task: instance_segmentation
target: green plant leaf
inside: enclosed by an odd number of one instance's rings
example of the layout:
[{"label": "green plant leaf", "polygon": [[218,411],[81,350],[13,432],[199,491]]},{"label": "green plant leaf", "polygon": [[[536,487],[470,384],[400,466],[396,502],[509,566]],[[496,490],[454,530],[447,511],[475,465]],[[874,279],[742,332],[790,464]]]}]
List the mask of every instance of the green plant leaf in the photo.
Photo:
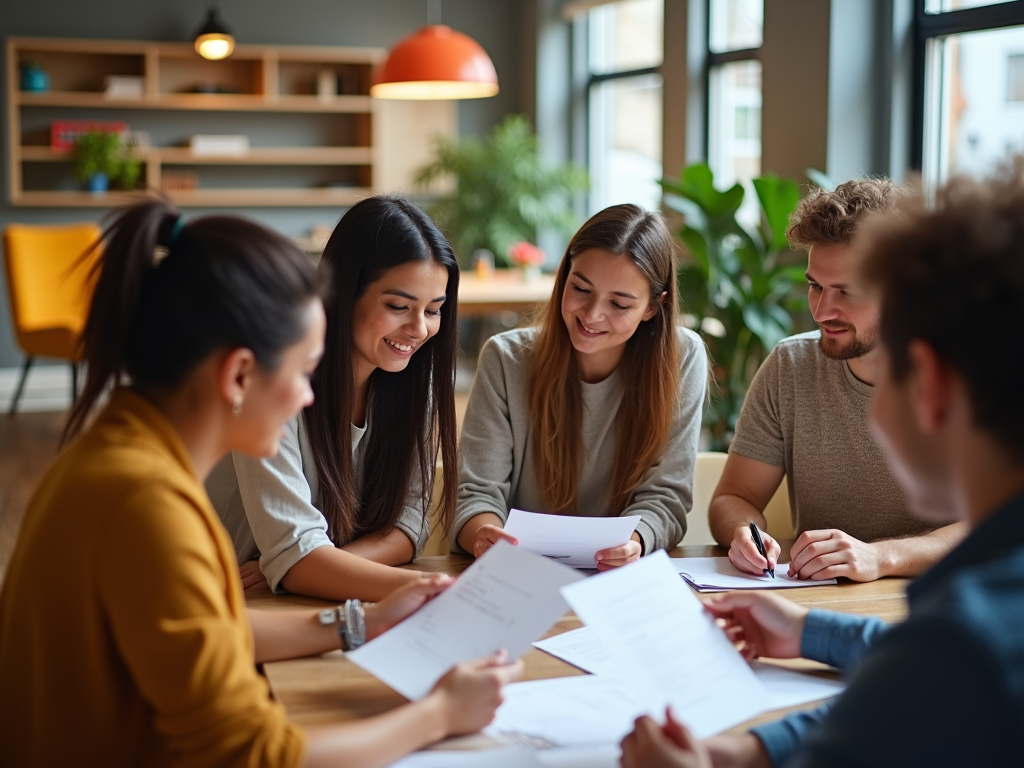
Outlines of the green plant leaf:
[{"label": "green plant leaf", "polygon": [[787,179],[780,179],[772,173],[752,180],[753,185],[757,194],[768,230],[765,242],[770,250],[777,251],[788,249],[789,245],[785,235],[790,216],[799,201],[799,188],[794,181]]}]

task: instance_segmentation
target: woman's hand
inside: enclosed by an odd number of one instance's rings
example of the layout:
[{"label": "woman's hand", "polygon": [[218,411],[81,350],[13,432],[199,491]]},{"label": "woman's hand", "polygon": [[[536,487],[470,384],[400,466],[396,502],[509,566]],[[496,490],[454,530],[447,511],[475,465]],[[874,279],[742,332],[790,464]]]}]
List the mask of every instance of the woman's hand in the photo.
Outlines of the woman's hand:
[{"label": "woman's hand", "polygon": [[258,560],[253,560],[243,564],[239,569],[239,574],[244,592],[252,592],[269,591],[269,583],[259,567]]},{"label": "woman's hand", "polygon": [[379,602],[365,607],[366,639],[369,640],[381,634],[402,621],[421,607],[428,601],[454,583],[455,579],[447,574],[429,574],[417,581],[405,585],[395,590]]},{"label": "woman's hand", "polygon": [[629,541],[622,545],[599,551],[595,555],[598,570],[603,571],[622,566],[635,561],[639,559],[642,551],[639,534],[634,533]]},{"label": "woman's hand", "polygon": [[523,666],[521,659],[509,665],[507,652],[499,651],[489,657],[459,664],[454,667],[440,679],[427,698],[436,701],[441,708],[445,725],[445,737],[475,732],[490,723],[503,700],[501,689],[504,685],[517,679],[522,674]]},{"label": "woman's hand", "polygon": [[508,534],[499,526],[491,524],[485,524],[478,529],[473,547],[473,553],[474,557],[478,558],[499,541],[504,540],[514,545],[518,545],[518,540],[514,537]]},{"label": "woman's hand", "polygon": [[647,715],[636,720],[633,732],[626,736],[621,743],[622,752],[621,763],[622,768],[712,768],[713,764],[708,750],[698,739],[694,738],[687,728],[675,720],[670,708],[666,712],[666,722],[664,726],[660,726]]},{"label": "woman's hand", "polygon": [[734,591],[711,597],[704,601],[705,608],[725,630],[729,639],[740,647],[741,654],[749,661],[762,656],[774,658],[799,658],[801,654],[801,641],[808,610],[778,595],[767,592]]}]

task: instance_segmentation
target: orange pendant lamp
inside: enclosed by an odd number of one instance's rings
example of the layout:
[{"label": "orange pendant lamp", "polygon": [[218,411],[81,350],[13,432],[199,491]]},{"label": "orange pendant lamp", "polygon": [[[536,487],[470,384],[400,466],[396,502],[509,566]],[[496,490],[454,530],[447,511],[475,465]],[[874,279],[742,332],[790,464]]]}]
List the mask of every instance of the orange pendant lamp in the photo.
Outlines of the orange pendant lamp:
[{"label": "orange pendant lamp", "polygon": [[438,100],[482,98],[496,95],[499,89],[496,71],[490,58],[481,46],[470,37],[441,24],[432,24],[403,39],[394,47],[378,73],[370,92],[372,96],[385,99]]}]

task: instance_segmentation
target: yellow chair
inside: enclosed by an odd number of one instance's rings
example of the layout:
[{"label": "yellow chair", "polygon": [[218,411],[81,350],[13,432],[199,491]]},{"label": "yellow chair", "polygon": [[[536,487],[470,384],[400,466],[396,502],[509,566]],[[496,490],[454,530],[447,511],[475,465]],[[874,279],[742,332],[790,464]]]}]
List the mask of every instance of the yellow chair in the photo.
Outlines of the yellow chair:
[{"label": "yellow chair", "polygon": [[[728,454],[720,452],[698,452],[696,460],[693,491],[693,506],[687,517],[687,529],[682,545],[711,545],[716,544],[709,527],[708,508],[725,466]],[[782,482],[764,510],[768,531],[775,539],[789,539],[794,537],[789,507],[788,487],[784,477]]]},{"label": "yellow chair", "polygon": [[36,356],[57,358],[69,361],[72,369],[72,401],[77,393],[77,363],[80,359],[79,339],[83,330],[91,296],[90,272],[100,250],[94,247],[102,232],[93,222],[59,226],[34,226],[11,224],[3,230],[3,245],[8,294],[16,340],[26,357],[18,384],[10,405],[9,414],[15,413],[30,368]]}]

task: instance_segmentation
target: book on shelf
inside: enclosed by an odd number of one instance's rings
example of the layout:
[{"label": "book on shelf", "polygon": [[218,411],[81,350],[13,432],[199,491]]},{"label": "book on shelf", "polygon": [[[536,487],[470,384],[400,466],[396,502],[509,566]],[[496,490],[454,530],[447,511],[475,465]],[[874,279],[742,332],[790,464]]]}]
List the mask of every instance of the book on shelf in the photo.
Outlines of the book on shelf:
[{"label": "book on shelf", "polygon": [[111,99],[142,99],[144,94],[144,78],[140,76],[133,76],[111,75],[106,77],[104,81],[105,87],[105,97]]}]

